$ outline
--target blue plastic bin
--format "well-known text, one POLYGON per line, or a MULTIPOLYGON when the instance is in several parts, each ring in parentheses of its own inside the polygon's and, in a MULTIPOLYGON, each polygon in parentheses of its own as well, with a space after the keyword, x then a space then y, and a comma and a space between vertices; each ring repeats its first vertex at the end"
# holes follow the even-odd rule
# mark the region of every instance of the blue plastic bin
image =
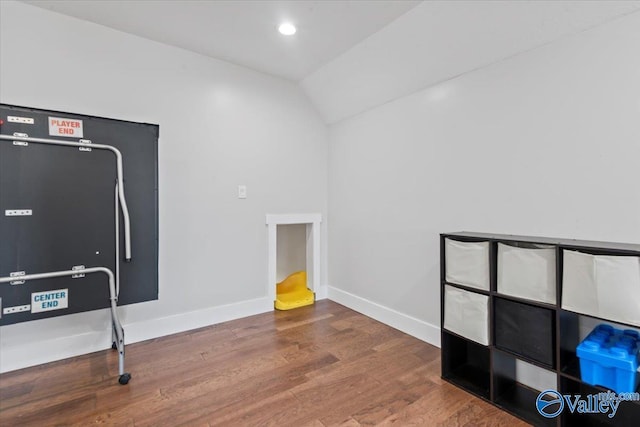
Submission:
POLYGON ((583 381, 592 385, 598 385, 619 393, 636 391, 640 382, 640 375, 638 375, 638 368, 640 364, 640 335, 637 331, 616 329, 609 325, 600 324, 577 346, 577 355, 580 361, 581 376, 583 381))

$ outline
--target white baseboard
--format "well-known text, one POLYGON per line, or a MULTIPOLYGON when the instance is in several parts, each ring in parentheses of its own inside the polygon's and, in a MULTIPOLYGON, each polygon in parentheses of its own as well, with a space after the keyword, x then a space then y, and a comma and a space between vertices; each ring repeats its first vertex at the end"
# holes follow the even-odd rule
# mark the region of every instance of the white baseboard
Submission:
MULTIPOLYGON (((273 301, 266 297, 256 299, 179 314, 135 323, 123 324, 125 331, 125 343, 129 344, 211 325, 266 312, 273 310, 273 301)), ((9 346, 3 345, 0 349, 0 373, 2 373, 103 350, 111 348, 111 330, 97 331, 25 343, 15 346, 9 346)))
POLYGON ((133 343, 186 331, 258 314, 274 310, 274 302, 267 297, 266 297, 198 310, 160 318, 153 319, 148 321, 132 323, 124 325, 126 337, 126 343, 133 343))
POLYGON ((328 298, 338 303, 408 334, 440 348, 441 342, 440 328, 437 326, 381 305, 345 291, 328 286, 328 298))
POLYGON ((0 350, 0 373, 2 373, 60 360, 70 357, 77 356, 105 349, 111 347, 111 330, 105 330, 60 337, 54 339, 44 340, 36 340, 13 346, 9 346, 4 344, 0 350))
POLYGON ((320 300, 327 299, 328 297, 328 295, 327 286, 320 286, 318 290, 314 289, 315 294, 315 298, 316 300, 320 300))

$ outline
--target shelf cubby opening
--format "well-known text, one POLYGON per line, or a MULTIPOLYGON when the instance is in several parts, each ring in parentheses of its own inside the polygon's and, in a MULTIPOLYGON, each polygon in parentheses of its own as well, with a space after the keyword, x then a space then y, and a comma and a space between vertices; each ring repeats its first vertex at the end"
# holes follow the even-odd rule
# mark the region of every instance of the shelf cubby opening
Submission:
POLYGON ((604 319, 635 327, 640 327, 640 312, 638 308, 640 304, 640 257, 627 254, 621 255, 613 253, 595 254, 588 252, 567 249, 563 249, 562 287, 561 309, 604 319))
POLYGON ((556 426, 556 420, 543 417, 536 409, 536 400, 541 390, 553 389, 557 388, 556 373, 530 364, 520 360, 508 353, 496 350, 493 352, 492 367, 494 388, 493 393, 493 400, 496 405, 514 414, 532 424, 538 426, 556 426))
POLYGON ((562 310, 559 312, 560 326, 560 338, 559 342, 560 348, 560 370, 564 377, 577 381, 581 381, 580 361, 576 353, 576 348, 595 327, 601 324, 605 324, 610 325, 617 329, 631 329, 640 331, 640 328, 604 320, 595 317, 562 310))
POLYGON ((555 306, 557 301, 556 270, 556 250, 555 246, 527 243, 497 242, 497 285, 496 289, 499 294, 506 295, 540 303, 555 306))
POLYGON ((489 348, 447 332, 443 330, 442 337, 442 377, 471 392, 485 399, 489 399, 490 381, 490 357, 489 348))
MULTIPOLYGON (((597 413, 580 413, 577 411, 571 412, 570 408, 566 404, 562 415, 562 427, 634 427, 640 424, 640 402, 625 401, 620 403, 614 416, 610 419, 609 414, 597 413)), ((602 392, 607 392, 604 388, 591 386, 585 383, 561 376, 561 381, 560 390, 562 395, 569 395, 573 397, 579 395, 584 398, 590 395, 596 395, 602 392)))
POLYGON ((544 308, 499 297, 495 297, 493 302, 495 346, 526 358, 551 369, 555 368, 555 310, 544 308))
POLYGON ((558 307, 556 305, 538 301, 531 300, 515 296, 503 294, 496 292, 495 295, 499 298, 512 301, 517 302, 550 310, 554 310, 558 307))
POLYGON ((489 345, 490 338, 489 321, 489 307, 490 297, 487 295, 468 291, 448 285, 444 285, 444 308, 443 328, 483 345, 489 345))
POLYGON ((490 291, 490 243, 487 241, 474 241, 445 238, 443 244, 443 248, 445 252, 445 269, 444 280, 449 283, 463 285, 470 288, 480 289, 486 291, 490 291))
POLYGON ((465 285, 461 285, 456 283, 443 282, 445 286, 450 286, 459 289, 479 294, 486 295, 486 296, 490 295, 490 291, 471 287, 465 285))

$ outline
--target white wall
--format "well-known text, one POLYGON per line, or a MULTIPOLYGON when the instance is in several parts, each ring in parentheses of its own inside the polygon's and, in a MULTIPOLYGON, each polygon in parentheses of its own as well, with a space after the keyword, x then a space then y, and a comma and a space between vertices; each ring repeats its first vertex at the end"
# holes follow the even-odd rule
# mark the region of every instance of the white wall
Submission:
POLYGON ((281 281, 294 272, 307 270, 307 224, 289 224, 287 225, 277 225, 277 243, 276 266, 277 282, 281 281))
POLYGON ((301 84, 327 122, 334 123, 422 89, 511 56, 557 40, 570 34, 575 34, 617 17, 640 10, 640 1, 588 1, 570 0, 534 1, 484 1, 472 0, 438 1, 431 0, 423 2, 339 56, 328 62, 303 79, 301 84))
POLYGON ((329 167, 330 281, 329 298, 345 302, 381 319, 405 325, 405 329, 433 342, 439 342, 439 233, 464 230, 640 243, 640 57, 640 12, 628 16, 412 94, 331 126, 329 167))
MULTIPOLYGON (((160 300, 121 308, 127 343, 272 309, 267 293, 267 248, 266 213, 319 212, 326 216, 327 135, 325 126, 298 87, 280 79, 20 3, 0 2, 0 102, 27 106, 159 124, 160 275, 160 300), (248 185, 248 199, 237 199, 237 184, 248 185)), ((110 347, 109 316, 105 310, 1 327, 0 372, 110 347)), ((326 279, 326 262, 323 256, 323 272, 326 279)))

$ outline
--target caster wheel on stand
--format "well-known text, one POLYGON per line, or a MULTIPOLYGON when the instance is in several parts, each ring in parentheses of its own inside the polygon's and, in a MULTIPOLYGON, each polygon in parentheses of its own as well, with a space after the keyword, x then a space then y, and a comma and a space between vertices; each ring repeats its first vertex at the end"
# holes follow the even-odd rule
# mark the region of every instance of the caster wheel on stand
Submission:
POLYGON ((115 350, 117 349, 117 345, 115 341, 113 343, 112 341, 112 345, 111 348, 115 350))
POLYGON ((129 373, 125 373, 120 376, 118 382, 122 385, 126 385, 129 381, 131 379, 131 375, 129 373))

